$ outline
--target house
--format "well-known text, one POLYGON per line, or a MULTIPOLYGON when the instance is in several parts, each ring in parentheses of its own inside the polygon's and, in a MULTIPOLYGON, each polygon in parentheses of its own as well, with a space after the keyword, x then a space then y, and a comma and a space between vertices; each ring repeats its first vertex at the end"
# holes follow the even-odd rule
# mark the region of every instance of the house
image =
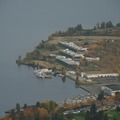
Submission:
POLYGON ((102 86, 102 90, 105 91, 103 92, 109 95, 113 96, 118 92, 120 92, 120 84, 109 84, 111 85, 106 85, 102 86))

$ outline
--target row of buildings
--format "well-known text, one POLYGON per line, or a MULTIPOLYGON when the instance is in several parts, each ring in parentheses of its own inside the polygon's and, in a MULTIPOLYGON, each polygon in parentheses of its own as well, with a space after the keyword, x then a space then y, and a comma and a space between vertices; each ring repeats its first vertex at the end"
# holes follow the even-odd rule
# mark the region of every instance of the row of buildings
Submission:
MULTIPOLYGON (((86 48, 80 47, 71 42, 59 42, 59 44, 65 47, 66 48, 68 49, 66 49, 60 50, 60 54, 63 54, 61 55, 55 55, 56 60, 65 64, 72 66, 78 66, 80 65, 80 61, 76 61, 77 59, 80 60, 80 58, 83 58, 87 60, 88 61, 98 61, 101 59, 98 57, 85 57, 83 52, 88 50, 88 48, 86 48), (61 56, 64 55, 66 56, 61 56), (68 57, 70 58, 67 58, 68 57)), ((114 77, 118 77, 119 75, 118 73, 101 71, 88 71, 86 72, 81 72, 81 77, 84 77, 88 79, 97 78, 114 77)), ((101 85, 101 90, 103 90, 106 94, 110 95, 114 95, 117 93, 115 92, 120 92, 120 84, 111 84, 109 85, 101 85)))
POLYGON ((80 62, 72 60, 71 58, 67 58, 64 56, 59 56, 61 55, 57 56, 56 55, 56 60, 64 64, 71 66, 79 66, 80 64, 80 62))
POLYGON ((111 72, 107 72, 103 71, 105 72, 101 71, 88 71, 86 72, 81 72, 81 76, 84 77, 88 78, 92 78, 105 77, 118 77, 120 75, 117 73, 111 72))

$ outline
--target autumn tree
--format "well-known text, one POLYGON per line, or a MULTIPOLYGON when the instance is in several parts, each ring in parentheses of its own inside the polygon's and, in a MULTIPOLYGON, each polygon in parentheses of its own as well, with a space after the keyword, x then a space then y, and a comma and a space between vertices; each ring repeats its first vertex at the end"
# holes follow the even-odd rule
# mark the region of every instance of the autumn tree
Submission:
POLYGON ((81 71, 81 70, 80 66, 76 66, 75 69, 76 75, 79 75, 81 71))
POLYGON ((38 108, 39 114, 39 119, 41 120, 45 120, 48 115, 49 115, 48 111, 44 108, 38 108))
POLYGON ((67 68, 63 67, 62 70, 62 74, 65 75, 66 75, 67 71, 67 68))

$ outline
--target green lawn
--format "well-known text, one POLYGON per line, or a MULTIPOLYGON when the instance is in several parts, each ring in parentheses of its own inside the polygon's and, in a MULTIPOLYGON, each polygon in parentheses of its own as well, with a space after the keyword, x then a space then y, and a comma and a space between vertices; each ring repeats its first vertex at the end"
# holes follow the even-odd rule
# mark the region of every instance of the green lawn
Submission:
MULTIPOLYGON (((111 110, 109 111, 105 111, 106 115, 107 114, 109 118, 112 118, 110 120, 115 120, 113 118, 116 118, 116 120, 120 120, 120 112, 119 112, 115 110, 111 110)), ((85 120, 85 114, 83 113, 79 113, 81 114, 76 114, 75 116, 75 114, 71 117, 74 118, 76 120, 85 120)))
POLYGON ((117 118, 115 119, 120 120, 120 112, 119 112, 115 110, 112 110, 104 112, 107 113, 110 118, 117 118))
POLYGON ((85 114, 81 113, 79 114, 73 115, 74 119, 77 120, 85 120, 85 114))

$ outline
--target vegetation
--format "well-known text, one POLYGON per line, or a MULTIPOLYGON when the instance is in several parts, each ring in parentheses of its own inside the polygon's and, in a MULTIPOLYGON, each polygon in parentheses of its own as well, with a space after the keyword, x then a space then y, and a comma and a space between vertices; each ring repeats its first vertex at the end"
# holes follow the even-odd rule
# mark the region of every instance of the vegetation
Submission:
MULTIPOLYGON (((64 104, 61 106, 60 104, 60 106, 55 102, 51 100, 46 100, 43 102, 41 102, 37 101, 35 105, 28 106, 26 103, 22 108, 19 103, 16 103, 16 108, 8 111, 6 116, 2 119, 0 119, 1 120, 73 120, 73 119, 77 120, 81 119, 79 120, 119 120, 120 116, 119 111, 120 113, 119 99, 120 94, 118 92, 115 96, 103 97, 102 98, 104 99, 96 100, 89 98, 85 101, 84 101, 77 103, 67 104, 65 100, 64 104), (68 113, 70 114, 64 115, 65 110, 66 111, 70 111, 73 110, 80 110, 80 113, 75 114, 71 112, 68 113), (116 102, 116 108, 115 107, 113 111, 113 108, 115 105, 111 104, 111 102, 114 103, 116 102), (103 111, 103 107, 105 107, 106 105, 106 110, 103 111), (109 111, 108 109, 109 107, 109 111)), ((102 96, 104 96, 102 90, 101 92, 102 96)), ((99 99, 99 94, 98 97, 99 99)))
POLYGON ((60 109, 60 107, 53 101, 47 100, 42 103, 37 102, 36 105, 31 106, 27 106, 22 108, 21 109, 19 103, 16 104, 16 110, 12 110, 9 114, 9 115, 2 119, 5 120, 68 120, 63 114, 62 109, 60 109))
POLYGON ((111 120, 119 120, 120 118, 120 113, 115 110, 112 110, 104 112, 107 114, 110 119, 111 120))
POLYGON ((92 37, 84 39, 80 39, 82 38, 81 35, 96 35, 94 36, 102 35, 106 36, 107 35, 114 36, 112 35, 119 36, 120 34, 120 23, 118 23, 115 25, 113 25, 111 21, 105 22, 104 21, 100 23, 97 23, 95 27, 92 29, 88 30, 84 30, 81 24, 80 24, 75 27, 70 27, 66 32, 62 32, 60 31, 55 33, 50 36, 51 40, 50 39, 46 41, 42 40, 42 42, 40 42, 38 46, 36 46, 34 50, 31 52, 27 53, 25 58, 23 60, 20 55, 18 58, 17 63, 23 64, 30 65, 34 67, 46 67, 56 70, 60 68, 62 72, 63 67, 69 67, 63 64, 58 66, 58 64, 55 60, 55 58, 50 58, 49 54, 59 54, 59 50, 64 48, 57 43, 60 41, 64 41, 73 42, 79 46, 79 45, 83 47, 88 47, 89 49, 88 51, 84 52, 84 55, 88 57, 99 57, 100 59, 100 61, 96 62, 94 61, 90 62, 85 59, 80 59, 81 70, 74 68, 73 68, 77 73, 81 71, 86 71, 103 70, 103 68, 106 68, 108 70, 114 71, 119 73, 120 75, 120 50, 119 45, 120 47, 120 41, 114 39, 114 40, 107 38, 109 39, 104 38, 93 40, 92 41, 92 37), (77 36, 76 35, 81 37, 78 38, 73 38, 73 36, 77 36), (64 37, 59 38, 59 36, 71 36, 69 37, 64 37), (54 62, 54 66, 53 64, 54 62))
POLYGON ((120 30, 119 26, 120 28, 120 23, 117 23, 116 26, 113 25, 111 21, 105 22, 104 21, 100 23, 95 24, 97 25, 92 29, 83 29, 82 25, 80 24, 75 27, 69 27, 65 32, 61 31, 60 31, 53 33, 50 37, 49 35, 49 39, 52 39, 52 37, 58 36, 62 37, 67 36, 82 36, 80 35, 85 36, 120 36, 120 30))
POLYGON ((98 96, 97 100, 101 100, 100 101, 104 99, 104 92, 102 90, 101 93, 98 94, 98 96))

